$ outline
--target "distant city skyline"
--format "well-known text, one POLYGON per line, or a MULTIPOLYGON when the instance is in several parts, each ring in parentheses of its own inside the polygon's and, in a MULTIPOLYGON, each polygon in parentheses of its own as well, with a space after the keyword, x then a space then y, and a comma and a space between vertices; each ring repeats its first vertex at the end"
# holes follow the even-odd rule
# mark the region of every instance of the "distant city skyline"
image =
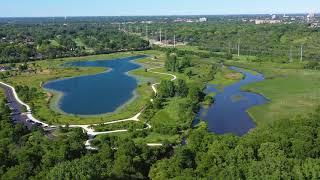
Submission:
POLYGON ((27 0, 23 1, 19 0, 4 0, 0 4, 0 17, 41 17, 64 16, 135 16, 180 15, 220 15, 243 14, 281 14, 304 13, 312 12, 317 13, 320 11, 320 0, 307 0, 303 1, 299 0, 246 0, 226 0, 222 1, 212 0, 161 0, 157 1, 145 0, 119 0, 115 1, 97 0, 45 0, 27 0))

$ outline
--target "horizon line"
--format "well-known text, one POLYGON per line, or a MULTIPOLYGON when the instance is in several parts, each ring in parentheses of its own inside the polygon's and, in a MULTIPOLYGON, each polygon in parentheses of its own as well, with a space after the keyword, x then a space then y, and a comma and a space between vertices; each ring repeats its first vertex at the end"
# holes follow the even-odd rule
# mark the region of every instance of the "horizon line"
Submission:
MULTIPOLYGON (((234 14, 230 13, 222 14, 182 14, 162 15, 158 14, 160 15, 66 15, 48 16, 0 16, 0 18, 49 18, 72 17, 70 18, 77 17, 161 17, 187 16, 227 16, 246 15, 296 15, 309 14, 306 12, 297 12, 293 13, 294 12, 290 13, 244 13, 234 14)), ((320 13, 315 13, 316 15, 320 14, 320 13)))

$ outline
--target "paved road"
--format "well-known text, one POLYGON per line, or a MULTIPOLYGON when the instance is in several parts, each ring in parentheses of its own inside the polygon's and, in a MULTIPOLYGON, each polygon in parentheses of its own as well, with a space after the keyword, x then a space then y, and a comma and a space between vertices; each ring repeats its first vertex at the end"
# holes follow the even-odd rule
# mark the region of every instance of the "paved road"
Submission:
MULTIPOLYGON (((1 83, 0 84, 0 88, 4 89, 6 97, 7 97, 7 104, 11 110, 12 111, 11 118, 11 119, 14 124, 20 123, 24 124, 30 131, 32 128, 32 127, 37 126, 36 122, 34 121, 29 121, 32 120, 28 117, 32 114, 29 112, 23 112, 25 108, 23 108, 23 106, 15 97, 14 90, 13 92, 12 88, 1 83)), ((43 126, 41 125, 47 126, 43 124, 38 124, 38 126, 43 126)))

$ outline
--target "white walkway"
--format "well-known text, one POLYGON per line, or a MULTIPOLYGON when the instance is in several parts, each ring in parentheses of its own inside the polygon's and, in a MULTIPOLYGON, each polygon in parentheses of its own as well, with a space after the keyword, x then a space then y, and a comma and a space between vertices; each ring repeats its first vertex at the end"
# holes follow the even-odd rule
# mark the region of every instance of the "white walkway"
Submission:
MULTIPOLYGON (((118 123, 132 121, 140 122, 139 117, 142 113, 144 109, 143 110, 134 116, 130 118, 126 119, 113 121, 104 123, 97 124, 83 125, 69 125, 69 127, 74 128, 82 128, 88 135, 89 136, 89 140, 87 140, 85 144, 87 149, 92 150, 96 150, 96 148, 92 147, 90 142, 94 139, 95 136, 104 134, 108 134, 125 132, 129 131, 127 129, 121 130, 107 131, 101 132, 97 132, 91 127, 94 126, 101 125, 101 124, 105 125, 118 123)), ((10 88, 11 89, 15 99, 22 105, 26 107, 27 111, 27 117, 33 121, 39 123, 40 123, 44 126, 49 126, 47 123, 41 121, 33 117, 32 112, 30 106, 25 103, 21 100, 19 98, 14 87, 2 82, 0 82, 1 84, 10 88)), ((147 72, 164 75, 172 76, 172 77, 171 81, 175 81, 177 78, 175 75, 167 73, 156 72, 152 70, 161 68, 163 67, 157 67, 155 68, 151 68, 147 70, 147 72)), ((160 84, 161 83, 156 83, 151 86, 155 94, 157 94, 157 91, 156 86, 160 84)), ((162 144, 160 143, 149 143, 146 145, 151 146, 162 146, 162 144)), ((149 129, 153 127, 149 124, 145 123, 147 127, 144 129, 149 129)), ((56 126, 51 126, 50 127, 54 128, 58 126, 56 126)), ((62 127, 66 127, 63 124, 62 127)))

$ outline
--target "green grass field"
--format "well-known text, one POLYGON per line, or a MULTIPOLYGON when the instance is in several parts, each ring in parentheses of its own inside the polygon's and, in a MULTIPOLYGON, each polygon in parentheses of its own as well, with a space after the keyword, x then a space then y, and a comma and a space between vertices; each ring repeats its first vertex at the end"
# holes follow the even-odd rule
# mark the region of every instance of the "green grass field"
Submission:
POLYGON ((224 67, 223 66, 222 71, 220 71, 216 74, 215 79, 209 82, 210 84, 214 84, 217 85, 218 88, 222 88, 226 86, 230 85, 244 78, 242 73, 235 72, 235 71, 230 69, 226 67, 224 67))
POLYGON ((267 123, 279 119, 283 119, 312 112, 316 106, 320 104, 320 71, 307 70, 303 69, 302 70, 303 64, 297 63, 287 64, 269 63, 249 63, 244 61, 242 62, 228 62, 229 64, 254 70, 263 73, 266 79, 265 81, 256 83, 243 87, 243 90, 246 90, 260 93, 271 100, 270 102, 264 105, 251 108, 248 112, 251 115, 258 125, 267 123))
POLYGON ((187 123, 191 123, 189 122, 185 122, 185 120, 178 117, 181 117, 179 109, 180 109, 180 103, 185 103, 186 99, 180 98, 171 98, 166 104, 164 109, 162 109, 156 113, 154 117, 151 120, 151 124, 155 126, 161 126, 174 127, 187 123))

